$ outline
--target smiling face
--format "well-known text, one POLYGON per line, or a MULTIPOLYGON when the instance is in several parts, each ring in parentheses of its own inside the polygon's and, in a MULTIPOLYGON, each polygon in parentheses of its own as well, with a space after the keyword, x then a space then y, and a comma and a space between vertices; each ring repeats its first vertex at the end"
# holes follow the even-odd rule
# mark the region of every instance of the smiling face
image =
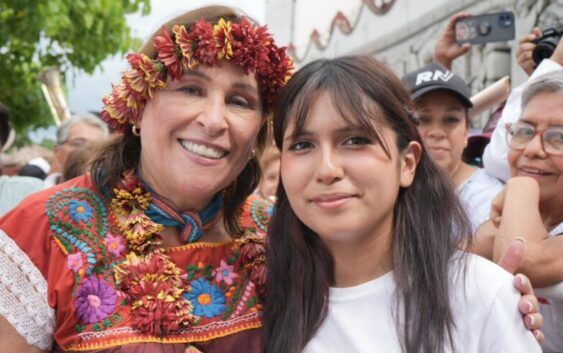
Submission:
POLYGON ((396 146, 396 136, 392 129, 381 124, 377 130, 387 147, 389 156, 381 144, 364 128, 345 121, 336 110, 328 93, 323 92, 313 101, 302 129, 295 133, 295 117, 291 117, 283 137, 283 145, 281 163, 281 179, 290 204, 297 217, 307 226, 320 236, 329 247, 344 243, 361 245, 374 240, 383 242, 384 246, 389 246, 393 217, 393 209, 400 187, 409 186, 413 179, 416 166, 411 154, 399 153, 396 146))
POLYGON ((261 103, 256 80, 254 75, 246 75, 241 67, 229 62, 222 62, 212 67, 201 66, 184 74, 181 80, 168 82, 167 88, 156 92, 154 98, 147 102, 140 125, 142 150, 141 155, 141 172, 144 179, 157 193, 169 199, 179 210, 200 209, 206 205, 215 194, 232 183, 248 162, 259 130, 262 123, 261 103))
POLYGON ((544 149, 540 138, 541 134, 546 128, 555 126, 563 127, 563 97, 554 93, 549 93, 545 92, 537 95, 529 101, 523 111, 519 121, 527 123, 534 127, 536 134, 528 144, 524 150, 518 151, 509 148, 508 158, 512 176, 527 176, 532 177, 538 181, 540 188, 540 202, 545 206, 551 205, 555 208, 561 209, 561 205, 563 205, 563 155, 551 155, 546 153, 544 149))
POLYGON ((420 122, 418 128, 424 143, 433 161, 450 175, 452 178, 462 163, 462 154, 467 142, 468 128, 466 114, 467 109, 460 99, 450 92, 443 90, 437 90, 426 93, 417 100, 417 106, 420 122))

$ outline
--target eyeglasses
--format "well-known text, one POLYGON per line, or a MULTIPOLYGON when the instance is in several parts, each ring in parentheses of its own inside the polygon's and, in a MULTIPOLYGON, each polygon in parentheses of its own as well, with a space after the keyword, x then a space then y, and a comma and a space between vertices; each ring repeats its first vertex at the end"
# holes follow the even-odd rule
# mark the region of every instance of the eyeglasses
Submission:
POLYGON ((514 124, 508 123, 505 125, 507 133, 506 137, 509 148, 520 151, 525 149, 538 133, 541 133, 540 137, 543 148, 545 152, 551 155, 559 155, 563 154, 563 127, 550 127, 541 132, 536 130, 534 126, 523 122, 519 122, 514 124))
POLYGON ((73 148, 80 148, 84 146, 89 142, 87 139, 81 138, 77 138, 70 140, 66 140, 61 143, 61 145, 67 144, 69 146, 73 148))

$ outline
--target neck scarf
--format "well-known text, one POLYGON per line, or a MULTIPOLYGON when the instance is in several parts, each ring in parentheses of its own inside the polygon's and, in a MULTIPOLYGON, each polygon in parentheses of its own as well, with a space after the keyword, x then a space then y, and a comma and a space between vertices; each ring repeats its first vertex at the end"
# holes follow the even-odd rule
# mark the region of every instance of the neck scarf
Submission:
POLYGON ((176 210, 174 206, 167 200, 152 191, 150 187, 146 186, 152 197, 152 201, 145 213, 153 222, 161 224, 166 227, 177 227, 180 231, 180 240, 184 243, 191 243, 200 239, 203 234, 204 230, 211 228, 219 219, 222 213, 223 203, 222 197, 218 194, 214 197, 212 201, 200 211, 194 210, 181 213, 176 210))

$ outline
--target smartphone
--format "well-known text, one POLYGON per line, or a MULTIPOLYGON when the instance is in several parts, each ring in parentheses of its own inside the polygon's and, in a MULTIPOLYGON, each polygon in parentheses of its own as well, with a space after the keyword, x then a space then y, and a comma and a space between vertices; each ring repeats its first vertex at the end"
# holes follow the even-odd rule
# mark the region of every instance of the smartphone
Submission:
POLYGON ((463 18, 456 22, 455 27, 456 42, 459 44, 469 43, 474 44, 479 44, 512 40, 515 36, 515 22, 514 13, 510 11, 493 13, 463 18))

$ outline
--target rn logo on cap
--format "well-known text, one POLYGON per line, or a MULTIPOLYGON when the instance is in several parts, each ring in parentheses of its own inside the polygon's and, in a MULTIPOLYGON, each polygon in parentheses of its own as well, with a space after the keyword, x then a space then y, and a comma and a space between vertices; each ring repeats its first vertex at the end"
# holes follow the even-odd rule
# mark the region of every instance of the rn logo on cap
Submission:
POLYGON ((448 82, 454 75, 453 73, 449 71, 443 72, 439 70, 435 70, 437 71, 426 71, 418 73, 415 85, 417 86, 425 82, 429 82, 441 80, 444 82, 448 82))

